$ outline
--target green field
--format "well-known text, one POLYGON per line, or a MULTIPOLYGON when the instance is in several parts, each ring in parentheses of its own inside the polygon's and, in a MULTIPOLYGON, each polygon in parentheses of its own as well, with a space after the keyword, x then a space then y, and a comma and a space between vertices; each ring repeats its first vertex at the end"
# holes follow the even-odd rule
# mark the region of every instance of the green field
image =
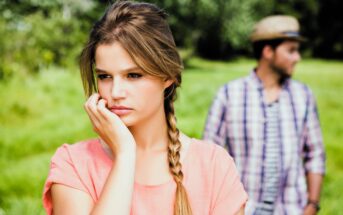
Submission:
MULTIPOLYGON (((49 68, 38 73, 33 77, 16 77, 6 82, 0 82, 0 178, 0 214, 44 214, 41 202, 41 195, 44 182, 48 172, 50 158, 58 146, 65 142, 69 143, 95 136, 82 106, 85 99, 77 69, 69 71, 53 68, 49 68)), ((308 84, 314 92, 317 98, 327 154, 327 173, 322 194, 322 209, 320 214, 342 214, 340 195, 343 190, 343 149, 341 145, 343 138, 343 98, 343 62, 316 60, 303 60, 297 68, 295 78, 308 84)), ((200 138, 201 136, 208 109, 213 97, 219 86, 232 79, 246 75, 254 65, 254 61, 248 60, 237 60, 233 62, 214 62, 193 58, 187 64, 187 68, 183 75, 183 82, 176 105, 179 128, 188 135, 200 138)))

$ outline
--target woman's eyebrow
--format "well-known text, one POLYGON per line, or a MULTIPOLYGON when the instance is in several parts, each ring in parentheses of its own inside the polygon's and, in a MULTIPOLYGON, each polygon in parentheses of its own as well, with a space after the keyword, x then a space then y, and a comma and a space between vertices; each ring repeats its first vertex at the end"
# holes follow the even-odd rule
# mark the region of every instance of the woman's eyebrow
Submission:
MULTIPOLYGON (((119 71, 121 73, 125 73, 137 71, 141 71, 141 68, 140 68, 136 66, 131 68, 130 68, 119 71)), ((109 73, 109 72, 103 69, 97 68, 95 68, 95 72, 98 73, 109 73)))
POLYGON ((107 73, 105 70, 97 68, 95 68, 95 72, 98 73, 107 73))

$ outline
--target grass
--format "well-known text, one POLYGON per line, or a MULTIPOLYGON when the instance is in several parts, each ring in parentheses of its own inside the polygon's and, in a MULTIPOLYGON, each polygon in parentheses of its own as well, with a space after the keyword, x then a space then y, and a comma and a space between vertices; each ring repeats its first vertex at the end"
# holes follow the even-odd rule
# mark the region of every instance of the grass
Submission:
MULTIPOLYGON (((23 78, 15 78, 8 82, 0 82, 0 99, 1 103, 0 117, 0 214, 44 214, 41 202, 41 195, 44 182, 48 172, 50 158, 58 146, 66 142, 71 143, 94 136, 87 117, 82 106, 85 99, 83 95, 81 82, 77 72, 52 68, 40 72, 36 76, 23 78)), ((308 84, 314 92, 317 98, 327 154, 327 173, 322 194, 322 207, 321 214, 343 214, 340 205, 339 197, 343 189, 343 162, 341 142, 343 138, 343 123, 339 122, 343 119, 343 101, 341 97, 343 93, 343 63, 335 61, 311 60, 303 60, 297 68, 295 78, 308 84)), ((228 81, 248 74, 254 65, 254 61, 244 59, 231 62, 206 61, 198 58, 191 58, 184 73, 182 87, 179 91, 179 97, 176 103, 176 110, 179 128, 188 135, 200 138, 202 133, 208 109, 217 90, 220 86, 228 81)))

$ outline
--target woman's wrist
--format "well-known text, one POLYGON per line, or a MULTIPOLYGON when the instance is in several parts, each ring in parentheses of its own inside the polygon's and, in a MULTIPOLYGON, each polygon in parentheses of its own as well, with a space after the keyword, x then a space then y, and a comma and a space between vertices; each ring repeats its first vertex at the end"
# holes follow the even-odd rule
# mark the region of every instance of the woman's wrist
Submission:
POLYGON ((107 141, 103 140, 100 136, 100 142, 102 146, 106 152, 111 158, 124 157, 135 157, 136 150, 136 146, 135 142, 132 142, 131 144, 131 140, 126 141, 127 144, 112 144, 112 141, 107 141))
POLYGON ((136 144, 134 138, 131 136, 127 137, 123 137, 109 140, 109 143, 107 144, 114 155, 125 153, 129 153, 137 151, 136 150, 136 144))

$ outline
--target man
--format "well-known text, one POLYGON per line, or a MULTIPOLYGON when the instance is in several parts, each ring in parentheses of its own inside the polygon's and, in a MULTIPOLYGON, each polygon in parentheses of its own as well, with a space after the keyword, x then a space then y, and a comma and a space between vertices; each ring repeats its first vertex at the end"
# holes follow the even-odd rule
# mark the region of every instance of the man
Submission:
POLYGON ((304 39, 300 36, 298 21, 291 16, 278 16, 266 17, 256 24, 251 35, 254 53, 257 60, 257 66, 249 76, 233 81, 223 86, 218 92, 209 112, 204 134, 204 139, 209 139, 226 148, 235 161, 240 172, 242 181, 250 197, 246 207, 246 214, 316 214, 319 209, 319 202, 322 180, 325 170, 325 155, 315 100, 311 90, 305 85, 291 79, 295 65, 301 58, 299 51, 299 44, 304 39))

